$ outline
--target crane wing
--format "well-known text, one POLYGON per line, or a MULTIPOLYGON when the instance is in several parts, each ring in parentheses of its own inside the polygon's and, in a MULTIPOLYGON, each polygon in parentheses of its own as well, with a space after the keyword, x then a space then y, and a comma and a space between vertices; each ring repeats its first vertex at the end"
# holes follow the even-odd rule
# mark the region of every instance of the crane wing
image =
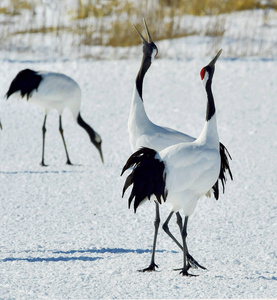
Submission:
POLYGON ((144 147, 132 154, 128 160, 123 168, 121 175, 128 169, 133 166, 133 169, 131 173, 126 179, 123 189, 122 198, 126 190, 133 184, 133 187, 128 201, 130 206, 134 198, 134 211, 136 212, 137 207, 147 198, 150 200, 150 198, 153 194, 161 205, 162 199, 166 201, 165 177, 164 173, 165 167, 159 155, 155 150, 148 148, 144 147))

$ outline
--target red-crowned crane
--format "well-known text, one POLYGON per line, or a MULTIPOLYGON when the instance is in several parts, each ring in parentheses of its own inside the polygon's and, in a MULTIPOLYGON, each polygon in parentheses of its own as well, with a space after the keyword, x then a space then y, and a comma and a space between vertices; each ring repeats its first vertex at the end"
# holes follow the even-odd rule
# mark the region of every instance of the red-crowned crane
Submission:
POLYGON ((65 108, 69 108, 74 118, 77 122, 88 134, 92 143, 96 147, 99 152, 102 161, 104 163, 101 145, 102 145, 102 140, 100 135, 90 126, 84 121, 80 114, 81 96, 81 90, 77 82, 64 74, 51 72, 39 72, 28 69, 24 69, 18 73, 11 83, 8 92, 5 94, 8 99, 12 94, 20 92, 22 99, 26 95, 27 100, 43 108, 45 115, 42 130, 43 141, 42 150, 42 158, 41 165, 46 166, 44 159, 45 139, 47 114, 52 109, 56 109, 59 114, 59 129, 65 149, 67 160, 66 164, 71 165, 71 164, 64 137, 62 123, 62 113, 65 108))
MULTIPOLYGON (((141 38, 143 43, 143 55, 141 65, 135 81, 131 106, 128 123, 129 139, 132 151, 136 151, 141 147, 148 147, 160 151, 172 145, 182 142, 191 142, 195 140, 195 138, 183 133, 170 128, 158 126, 149 120, 144 107, 142 93, 144 76, 150 67, 153 59, 158 53, 158 49, 152 39, 145 20, 143 20, 146 33, 148 37, 148 41, 144 38, 135 25, 134 26, 141 38)), ((221 163, 221 169, 218 179, 222 181, 223 193, 226 180, 225 173, 227 169, 231 178, 233 177, 229 167, 228 155, 231 158, 228 151, 222 143, 219 143, 220 147, 221 163)), ((155 263, 155 253, 157 237, 160 222, 159 205, 157 201, 155 201, 156 212, 154 224, 155 230, 150 266, 140 271, 154 271, 157 266, 155 263)), ((218 181, 217 180, 212 188, 215 198, 218 199, 219 195, 218 181)), ((189 259, 191 264, 195 267, 203 268, 190 255, 189 259)))
MULTIPOLYGON (((163 226, 165 231, 183 251, 183 266, 180 273, 186 276, 190 275, 187 270, 192 266, 200 266, 189 254, 186 242, 188 218, 193 212, 199 199, 210 191, 218 180, 222 169, 222 158, 217 128, 215 105, 211 87, 216 62, 222 51, 220 50, 212 61, 205 67, 201 70, 200 75, 207 94, 207 99, 206 118, 203 130, 198 138, 191 142, 184 142, 170 146, 161 151, 156 150, 144 147, 132 154, 123 168, 122 174, 131 167, 134 167, 131 173, 126 179, 123 191, 123 195, 128 187, 133 185, 129 200, 129 208, 134 198, 134 206, 135 212, 139 205, 143 203, 147 198, 162 203, 162 199, 171 205, 171 211, 163 226), (176 213, 178 226, 179 226, 182 238, 182 244, 179 243, 169 230, 168 225, 171 218, 174 213, 176 213), (185 218, 183 223, 179 211, 183 210, 185 218)), ((223 169, 227 168, 229 171, 229 165, 223 169)))

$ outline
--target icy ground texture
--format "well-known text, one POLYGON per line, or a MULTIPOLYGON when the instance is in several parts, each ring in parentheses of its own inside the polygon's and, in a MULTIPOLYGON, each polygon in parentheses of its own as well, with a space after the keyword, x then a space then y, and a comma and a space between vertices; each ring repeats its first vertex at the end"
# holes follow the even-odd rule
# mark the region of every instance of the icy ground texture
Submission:
MULTIPOLYGON (((0 204, 0 298, 33 299, 149 298, 272 298, 277 296, 276 198, 277 124, 277 107, 276 60, 247 59, 231 60, 220 58, 217 63, 214 79, 214 94, 217 106, 219 136, 233 157, 232 166, 234 181, 228 181, 225 194, 218 200, 202 198, 188 224, 188 246, 192 255, 209 270, 193 270, 199 277, 188 278, 180 276, 174 269, 182 266, 182 253, 161 229, 158 238, 156 263, 160 266, 155 273, 140 273, 136 271, 149 265, 153 234, 154 204, 148 202, 135 213, 127 208, 127 197, 121 200, 121 192, 124 180, 120 175, 121 169, 131 152, 128 142, 127 122, 132 94, 133 82, 140 64, 139 60, 122 61, 22 62, 1 60, 0 94, 4 96, 10 82, 18 71, 26 67, 64 72, 78 81, 83 91, 82 117, 102 135, 105 164, 102 165, 97 151, 90 143, 87 135, 73 120, 68 110, 64 114, 64 131, 71 159, 75 166, 66 166, 64 150, 58 130, 58 116, 54 111, 48 116, 45 160, 50 166, 44 169, 38 165, 41 159, 41 132, 43 113, 41 109, 20 99, 2 100, 0 110, 3 129, 0 133, 0 179, 1 183, 0 204)), ((215 53, 203 60, 156 60, 146 77, 144 98, 147 111, 151 119, 157 123, 178 129, 195 136, 199 134, 204 123, 206 102, 205 93, 200 83, 199 72, 215 53)), ((169 225, 179 239, 178 229, 174 217, 169 225)), ((162 222, 169 213, 168 207, 162 205, 162 222)))

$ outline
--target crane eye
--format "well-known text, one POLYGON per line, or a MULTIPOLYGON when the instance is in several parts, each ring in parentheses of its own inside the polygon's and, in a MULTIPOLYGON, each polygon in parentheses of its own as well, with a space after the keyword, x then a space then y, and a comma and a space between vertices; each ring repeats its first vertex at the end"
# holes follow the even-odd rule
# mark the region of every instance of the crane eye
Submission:
POLYGON ((203 68, 200 72, 201 80, 203 80, 205 75, 205 68, 203 68))

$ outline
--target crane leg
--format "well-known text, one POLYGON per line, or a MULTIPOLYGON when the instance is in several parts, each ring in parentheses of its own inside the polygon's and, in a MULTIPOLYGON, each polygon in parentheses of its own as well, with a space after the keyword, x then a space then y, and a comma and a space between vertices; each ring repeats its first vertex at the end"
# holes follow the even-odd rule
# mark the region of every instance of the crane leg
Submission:
POLYGON ((48 166, 44 163, 44 159, 45 143, 46 127, 47 114, 45 114, 45 116, 42 128, 42 135, 43 139, 42 150, 42 157, 41 166, 48 166))
POLYGON ((159 205, 155 200, 156 210, 156 214, 154 224, 155 229, 153 245, 152 252, 151 260, 150 265, 146 268, 138 271, 141 271, 139 272, 151 271, 155 271, 155 267, 159 268, 158 267, 155 263, 155 258, 156 244, 158 232, 160 221, 159 205))
POLYGON ((189 263, 187 258, 188 252, 186 241, 187 233, 187 228, 188 216, 186 216, 184 221, 184 225, 181 231, 181 233, 183 244, 183 267, 181 270, 180 274, 181 274, 184 276, 196 276, 198 275, 193 275, 188 273, 188 271, 191 266, 189 263))
POLYGON ((172 211, 167 218, 163 225, 163 229, 169 236, 177 245, 183 252, 183 248, 182 246, 177 240, 175 237, 170 231, 168 227, 168 224, 174 212, 172 211))
POLYGON ((173 235, 170 231, 168 225, 169 222, 174 212, 172 211, 169 215, 162 227, 163 229, 169 236, 178 246, 183 252, 183 248, 182 246, 178 241, 173 235))
MULTIPOLYGON (((181 235, 182 235, 183 245, 185 240, 186 250, 185 248, 186 258, 187 259, 189 266, 188 270, 190 267, 206 269, 206 268, 200 265, 188 252, 186 243, 186 239, 187 231, 186 232, 188 217, 186 217, 185 222, 186 227, 183 226, 182 222, 182 218, 179 212, 177 212, 176 215, 177 219, 177 223, 180 229, 181 235), (184 240, 183 235, 185 235, 185 239, 184 240)), ((169 215, 164 224, 163 225, 163 229, 184 253, 184 248, 173 235, 170 231, 168 225, 169 222, 174 212, 172 211, 169 215)))
POLYGON ((72 165, 71 161, 70 161, 66 145, 63 133, 62 122, 62 117, 60 114, 59 119, 59 129, 63 142, 67 158, 67 160, 66 164, 71 165, 72 165))
MULTIPOLYGON (((191 267, 196 268, 200 267, 198 268, 206 269, 206 268, 202 266, 189 254, 188 249, 187 250, 187 259, 190 266, 191 267)), ((182 218, 179 212, 177 212, 176 215, 177 219, 177 223, 180 229, 181 235, 182 235, 183 228, 182 223, 182 218)), ((185 228, 185 232, 186 230, 185 236, 187 236, 187 231, 185 228)), ((183 247, 181 247, 181 248, 183 252, 183 247)), ((180 248, 180 243, 179 246, 180 248)), ((186 218, 188 218, 187 216, 186 218)))

